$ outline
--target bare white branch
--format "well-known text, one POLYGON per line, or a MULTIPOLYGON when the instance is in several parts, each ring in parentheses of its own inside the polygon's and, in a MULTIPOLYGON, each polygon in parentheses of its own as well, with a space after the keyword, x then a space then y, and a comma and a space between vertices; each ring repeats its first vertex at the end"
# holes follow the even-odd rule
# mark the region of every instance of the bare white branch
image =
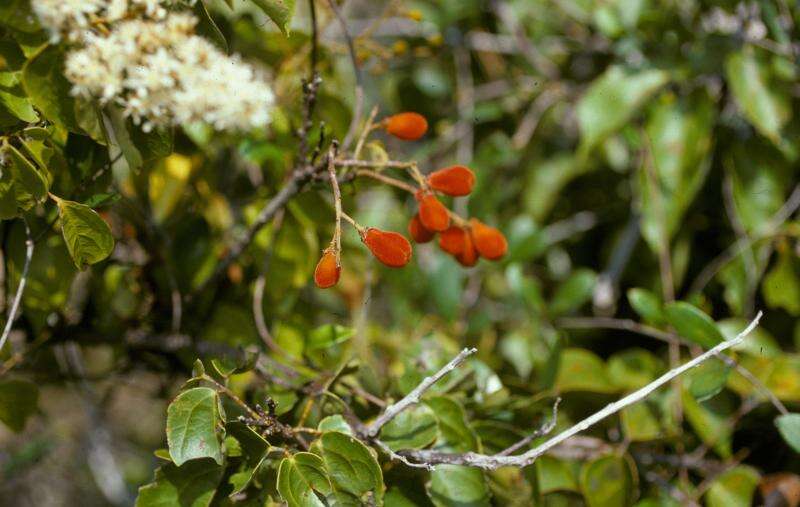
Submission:
POLYGON ((397 402, 387 407, 383 413, 367 428, 367 434, 370 438, 376 436, 382 427, 393 419, 401 412, 410 406, 419 402, 422 394, 432 387, 435 383, 448 373, 458 367, 469 356, 478 351, 474 348, 465 348, 454 358, 442 368, 432 375, 426 378, 406 396, 397 402))
MULTIPOLYGON (((418 462, 429 464, 454 464, 471 466, 491 470, 506 466, 524 467, 530 465, 539 457, 579 433, 589 428, 626 407, 642 400, 656 390, 682 374, 741 342, 757 325, 763 313, 759 312, 746 328, 733 339, 722 342, 702 354, 667 372, 649 384, 609 405, 536 447, 520 455, 513 456, 489 455, 471 452, 462 454, 448 453, 430 450, 402 451, 403 455, 418 462)), ((401 409, 410 404, 409 401, 401 409)), ((400 411, 392 411, 395 415, 400 411)), ((422 384, 412 394, 418 391, 422 384)), ((429 387, 435 380, 426 386, 429 387)))
POLYGON ((26 255, 18 287, 8 314, 4 330, 0 339, 0 351, 1 351, 11 331, 21 300, 26 285, 28 272, 33 254, 34 248, 34 243, 29 226, 26 220, 23 217, 23 222, 26 234, 26 255))

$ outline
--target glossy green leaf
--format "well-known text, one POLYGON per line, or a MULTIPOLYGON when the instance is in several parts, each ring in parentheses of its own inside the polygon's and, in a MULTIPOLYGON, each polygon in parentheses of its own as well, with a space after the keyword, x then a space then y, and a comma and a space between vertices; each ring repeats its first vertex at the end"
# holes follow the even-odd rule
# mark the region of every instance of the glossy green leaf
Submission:
POLYGON ((438 507, 469 507, 490 506, 489 492, 483 472, 479 468, 451 465, 438 465, 434 471, 430 473, 430 481, 427 487, 430 500, 438 507))
POLYGON ((5 380, 0 382, 0 421, 13 431, 18 433, 22 431, 28 418, 36 411, 38 403, 39 391, 35 384, 27 381, 19 380, 5 380))
POLYGON ((87 206, 76 202, 56 198, 63 236, 70 254, 77 267, 81 269, 87 266, 101 261, 110 255, 114 247, 114 239, 107 223, 93 210, 87 206))
POLYGON ((190 460, 208 457, 221 464, 223 459, 218 428, 221 422, 218 394, 215 390, 205 387, 197 387, 183 392, 176 397, 169 406, 167 412, 167 427, 166 431, 170 455, 174 463, 179 466, 190 460))
POLYGON ((320 431, 336 431, 347 434, 352 435, 352 429, 342 415, 336 414, 337 415, 328 416, 322 419, 316 428, 320 431))
POLYGON ((155 481, 140 488, 135 506, 140 507, 209 507, 214 499, 217 487, 225 470, 209 459, 202 459, 189 462, 181 466, 170 464, 165 465, 156 470, 155 481))
POLYGON ((371 491, 381 497, 383 489, 383 478, 381 470, 373 454, 359 441, 352 436, 333 431, 323 434, 319 441, 320 452, 326 468, 336 488, 359 497, 364 494, 371 491))
POLYGON ((277 481, 277 488, 281 496, 289 507, 323 507, 327 504, 322 502, 315 492, 316 491, 325 496, 330 494, 332 490, 329 477, 325 469, 325 464, 321 458, 311 453, 301 452, 282 460, 279 467, 277 481))
POLYGON ((425 447, 436 440, 439 432, 437 418, 433 411, 426 405, 420 404, 408 408, 399 414, 381 429, 380 439, 392 449, 396 451, 404 449, 417 449, 425 447))
POLYGON ((696 307, 688 303, 679 301, 667 304, 665 307, 665 313, 669 322, 675 329, 680 336, 706 348, 711 348, 716 345, 725 340, 725 338, 711 318, 696 307))
POLYGON ((295 4, 295 0, 252 0, 278 27, 284 35, 288 36, 291 22, 294 12, 295 4))
POLYGON ((705 495, 705 506, 710 507, 748 507, 753 505, 754 494, 760 480, 760 475, 754 468, 744 465, 738 465, 722 473, 722 474, 713 481, 705 495))
POLYGON ((667 73, 660 70, 630 71, 618 66, 614 65, 592 83, 576 106, 576 114, 581 133, 581 151, 586 153, 628 122, 632 117, 636 115, 643 104, 660 88, 667 83, 669 77, 667 73))
POLYGON ((775 420, 775 424, 783 438, 791 448, 800 454, 800 414, 792 413, 779 416, 775 420))

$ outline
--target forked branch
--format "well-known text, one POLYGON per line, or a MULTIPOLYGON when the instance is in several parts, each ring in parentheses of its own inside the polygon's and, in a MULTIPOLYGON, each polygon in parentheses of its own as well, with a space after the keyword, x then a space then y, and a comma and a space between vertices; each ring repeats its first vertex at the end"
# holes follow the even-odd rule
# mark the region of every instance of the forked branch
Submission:
MULTIPOLYGON (((419 450, 401 451, 399 454, 419 465, 453 464, 470 466, 491 470, 506 466, 523 467, 530 465, 541 456, 572 437, 625 408, 644 399, 656 390, 679 376, 709 359, 717 356, 726 350, 742 342, 757 325, 763 313, 759 312, 746 328, 734 338, 720 343, 702 354, 667 372, 649 384, 609 405, 523 454, 511 456, 503 452, 491 455, 472 452, 462 453, 451 453, 432 450, 419 450)), ((464 349, 459 355, 433 376, 426 378, 407 396, 387 409, 368 429, 368 434, 373 437, 381 427, 407 407, 420 399, 421 395, 443 376, 463 362, 464 358, 475 351, 472 349, 464 349)))

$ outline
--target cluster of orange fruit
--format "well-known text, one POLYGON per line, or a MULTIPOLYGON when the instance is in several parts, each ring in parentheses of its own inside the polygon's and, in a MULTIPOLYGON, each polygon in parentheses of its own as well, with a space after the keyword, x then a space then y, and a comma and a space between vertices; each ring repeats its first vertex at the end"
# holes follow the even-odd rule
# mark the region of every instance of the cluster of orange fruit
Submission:
MULTIPOLYGON (((415 194, 418 205, 418 211, 409 222, 408 232, 416 243, 428 243, 439 234, 439 247, 452 256, 462 265, 468 267, 474 266, 480 257, 490 260, 497 260, 503 257, 507 250, 507 241, 502 232, 474 218, 466 220, 451 212, 437 197, 437 193, 455 197, 469 195, 475 185, 475 175, 468 167, 455 165, 432 172, 421 180, 415 194)), ((376 258, 387 267, 397 268, 405 266, 411 260, 412 250, 410 242, 401 234, 371 227, 358 230, 362 241, 376 258)), ((388 133, 402 140, 417 140, 427 132, 427 121, 423 116, 412 112, 405 112, 385 118, 380 124, 388 133)), ((340 255, 337 243, 333 242, 324 252, 315 269, 314 278, 316 285, 321 288, 333 287, 338 281, 341 272, 340 255)))

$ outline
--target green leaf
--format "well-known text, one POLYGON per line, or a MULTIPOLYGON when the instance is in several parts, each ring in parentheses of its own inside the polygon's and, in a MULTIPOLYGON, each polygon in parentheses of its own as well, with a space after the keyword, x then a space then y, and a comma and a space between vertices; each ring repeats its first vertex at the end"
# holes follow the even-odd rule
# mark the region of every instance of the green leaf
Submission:
POLYGON ((653 325, 660 326, 666 324, 666 318, 663 311, 661 299, 651 291, 640 288, 630 288, 627 293, 628 300, 631 306, 637 314, 648 323, 653 325))
POLYGON ((37 386, 31 382, 19 380, 7 380, 0 382, 0 419, 8 428, 17 433, 23 430, 28 417, 36 411, 39 393, 37 386))
POLYGON ((339 414, 325 417, 319 423, 317 427, 318 431, 336 431, 347 434, 352 435, 352 430, 348 423, 345 421, 344 417, 339 414))
POLYGON ((753 499, 756 488, 760 481, 760 475, 754 468, 744 465, 738 465, 726 471, 714 480, 705 495, 705 505, 708 507, 748 507, 753 505, 753 499))
POLYGON ((378 496, 382 496, 383 486, 383 478, 381 470, 375 458, 368 448, 352 436, 333 431, 323 434, 319 441, 319 448, 327 470, 334 484, 337 488, 358 497, 370 491, 375 492, 378 496))
POLYGON ((81 131, 75 116, 75 100, 70 93, 71 85, 64 76, 63 72, 64 60, 63 50, 58 46, 46 46, 29 60, 23 68, 22 81, 25 90, 34 106, 49 120, 64 127, 70 131, 80 133, 81 131))
POLYGON ((558 316, 570 313, 579 309, 580 307, 591 299, 597 276, 592 270, 583 268, 575 270, 567 279, 558 286, 552 298, 550 305, 550 311, 552 315, 558 316))
POLYGON ((614 64, 602 75, 593 82, 576 106, 576 113, 581 135, 580 153, 585 157, 591 149, 598 145, 607 137, 623 126, 638 112, 640 107, 660 88, 667 83, 669 76, 666 72, 660 70, 630 71, 614 64))
POLYGON ((429 498, 438 507, 467 507, 490 506, 490 495, 483 472, 479 469, 470 467, 451 465, 438 465, 434 471, 430 473, 430 481, 427 487, 429 498))
POLYGON ((58 206, 63 236, 70 254, 77 267, 80 269, 103 260, 110 255, 114 247, 114 239, 108 225, 94 210, 82 204, 54 197, 58 206))
POLYGON ((146 133, 126 119, 119 108, 113 107, 106 107, 105 112, 109 121, 105 123, 113 142, 122 153, 131 170, 138 171, 139 169, 171 154, 173 149, 173 138, 171 129, 155 129, 146 133))
POLYGON ((560 363, 555 385, 557 392, 582 391, 600 393, 615 393, 618 389, 610 380, 605 365, 601 359, 589 350, 578 348, 568 348, 561 351, 560 363))
POLYGON ((439 437, 435 445, 437 449, 457 452, 478 451, 479 444, 475 434, 468 424, 465 411, 461 404, 449 397, 440 396, 426 399, 424 403, 432 410, 438 420, 439 428, 439 437))
POLYGON ((399 414, 381 429, 380 439, 392 449, 396 451, 404 449, 417 449, 425 447, 436 440, 439 432, 437 418, 433 411, 427 406, 421 403, 408 408, 399 414))
POLYGON ((212 18, 207 9, 203 0, 197 0, 194 5, 193 11, 198 19, 197 33, 202 36, 216 43, 224 52, 228 53, 229 49, 228 44, 222 32, 212 18))
POLYGON ((223 460, 218 429, 221 420, 218 395, 215 390, 205 387, 198 387, 181 392, 169 406, 167 412, 167 426, 166 431, 170 455, 174 463, 179 466, 187 461, 199 458, 210 457, 221 465, 223 460))
POLYGON ((633 441, 646 441, 660 438, 663 434, 662 428, 657 416, 645 400, 624 408, 620 413, 620 418, 622 429, 627 439, 633 441))
POLYGON ((714 410, 710 402, 700 403, 688 391, 684 389, 682 393, 683 406, 686 418, 694 431, 704 444, 714 449, 717 454, 725 459, 732 455, 732 429, 727 418, 730 414, 724 414, 714 410))
POLYGON ((204 459, 189 462, 180 467, 173 464, 168 464, 157 469, 154 482, 140 487, 135 507, 209 507, 214 498, 216 490, 224 472, 224 468, 216 465, 212 460, 204 459))
POLYGON ((647 145, 650 149, 650 157, 643 162, 644 166, 639 170, 638 189, 642 214, 641 227, 643 237, 654 252, 659 251, 663 239, 669 241, 680 227, 683 216, 704 183, 710 167, 710 153, 712 145, 712 135, 715 117, 715 105, 707 94, 697 94, 677 100, 670 94, 665 94, 649 112, 646 125, 647 145))
POLYGON ((14 182, 11 170, 0 170, 0 220, 5 220, 16 217, 18 213, 18 208, 14 182))
POLYGON ((580 475, 580 485, 586 502, 589 507, 605 507, 626 506, 633 496, 631 490, 632 484, 631 473, 627 463, 624 459, 616 456, 604 456, 583 464, 580 475))
POLYGON ((252 428, 243 422, 237 421, 231 421, 226 424, 226 433, 236 439, 244 452, 252 461, 259 461, 270 447, 268 442, 252 428))
POLYGON ((696 307, 688 303, 679 301, 667 304, 665 307, 665 313, 668 320, 678 333, 682 337, 706 348, 711 348, 725 340, 725 338, 711 318, 696 307))
POLYGON ((779 416, 775 419, 775 423, 782 437, 796 452, 800 453, 800 414, 794 413, 779 416))
POLYGON ((47 196, 49 186, 47 180, 37 167, 13 146, 5 142, 1 148, 4 156, 10 160, 10 168, 14 183, 14 189, 17 205, 24 209, 30 209, 35 203, 42 202, 47 196))
POLYGON ((782 308, 795 317, 800 315, 800 262, 795 254, 787 249, 779 255, 778 260, 762 280, 762 294, 767 305, 771 308, 782 308))
POLYGON ((786 91, 778 87, 771 75, 770 64, 767 58, 751 46, 747 45, 740 50, 729 55, 725 64, 726 78, 735 101, 745 116, 755 127, 758 131, 776 144, 780 144, 781 130, 791 117, 792 109, 790 98, 786 91))
POLYGON ((556 491, 578 491, 578 485, 573 468, 568 462, 546 455, 539 458, 535 461, 535 471, 539 489, 542 494, 547 494, 556 491))
POLYGON ((284 501, 286 501, 289 507, 322 507, 326 505, 315 495, 315 490, 325 496, 329 495, 332 490, 329 478, 325 469, 325 464, 321 458, 312 453, 300 452, 289 458, 284 458, 280 463, 277 480, 277 489, 284 501))
POLYGON ((663 365, 659 358, 647 350, 641 349, 629 349, 613 354, 608 360, 608 377, 618 387, 625 390, 632 391, 640 388, 654 380, 662 371, 663 365))
POLYGON ((18 78, 19 73, 5 72, 0 72, 0 108, 4 109, 21 121, 28 123, 34 123, 39 119, 23 89, 18 78))
POLYGON ((252 0, 278 27, 284 35, 289 36, 289 26, 294 13, 295 4, 295 0, 252 0))
POLYGON ((691 371, 688 376, 689 380, 689 392, 699 401, 704 401, 718 394, 724 387, 728 379, 731 369, 732 368, 720 360, 712 358, 691 371))
POLYGON ((312 330, 305 340, 304 355, 314 364, 322 368, 327 368, 334 369, 344 358, 345 347, 343 345, 348 342, 355 332, 352 328, 338 325, 328 324, 312 330))

